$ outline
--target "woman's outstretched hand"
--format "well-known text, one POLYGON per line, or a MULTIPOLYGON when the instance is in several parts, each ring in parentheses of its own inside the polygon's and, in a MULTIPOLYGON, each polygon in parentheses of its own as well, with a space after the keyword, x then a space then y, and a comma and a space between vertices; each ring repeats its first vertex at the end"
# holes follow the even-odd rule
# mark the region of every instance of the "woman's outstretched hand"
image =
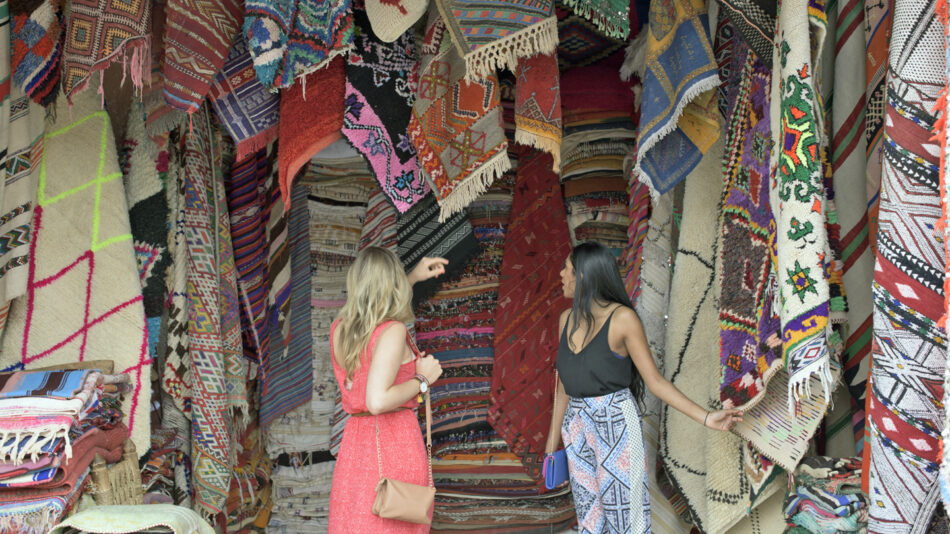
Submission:
POLYGON ((445 273, 445 267, 449 262, 447 259, 439 257, 423 257, 408 275, 409 283, 413 284, 439 276, 445 273))
POLYGON ((735 409, 722 410, 709 412, 704 425, 715 430, 726 431, 730 431, 738 422, 742 421, 743 411, 735 409))

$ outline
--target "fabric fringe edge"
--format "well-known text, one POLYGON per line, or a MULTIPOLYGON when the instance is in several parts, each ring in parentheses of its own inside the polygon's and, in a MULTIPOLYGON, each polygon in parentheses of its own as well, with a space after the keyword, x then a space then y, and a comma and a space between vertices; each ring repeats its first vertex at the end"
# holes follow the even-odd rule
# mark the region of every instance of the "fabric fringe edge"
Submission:
MULTIPOLYGON (((789 372, 788 406, 790 415, 795 415, 798 403, 803 399, 812 396, 811 380, 813 376, 818 376, 821 382, 825 404, 831 409, 832 401, 831 395, 836 381, 831 369, 830 353, 819 362, 808 365, 797 372, 795 377, 789 372)), ((830 346, 835 343, 828 338, 824 343, 825 351, 831 352, 830 346)), ((834 335, 829 326, 825 333, 826 338, 834 335)))
POLYGON ((491 76, 496 70, 506 68, 514 72, 517 66, 519 57, 530 57, 538 54, 547 55, 555 52, 559 43, 557 23, 557 18, 552 16, 540 22, 464 54, 464 59, 466 66, 465 81, 472 82, 478 78, 491 76))
MULTIPOLYGON (((143 91, 146 79, 150 79, 151 67, 151 35, 130 37, 124 41, 107 57, 99 60, 90 67, 89 73, 81 82, 76 85, 67 93, 64 88, 68 103, 72 106, 72 98, 87 89, 93 73, 100 72, 100 86, 98 90, 104 106, 104 91, 103 87, 104 71, 121 57, 123 62, 123 77, 120 85, 124 85, 127 75, 131 75, 132 82, 135 89, 143 91), (129 63, 131 52, 131 66, 129 63)), ((66 62, 65 54, 60 61, 66 62)), ((65 79, 61 82, 65 84, 65 79)))
POLYGON ((242 162, 250 156, 259 151, 265 148, 271 143, 278 138, 278 129, 276 125, 266 130, 242 141, 236 143, 236 149, 235 162, 238 163, 242 162))
POLYGON ((551 154, 553 160, 552 167, 553 172, 559 173, 561 165, 561 137, 555 138, 542 135, 538 133, 524 129, 518 126, 516 118, 516 127, 514 135, 514 141, 519 144, 532 147, 551 154))
POLYGON ((587 0, 564 0, 564 4, 571 8, 575 13, 592 22, 609 37, 621 39, 627 39, 630 31, 629 24, 629 6, 624 14, 620 23, 613 21, 605 14, 601 8, 595 7, 587 0))
POLYGON ((296 74, 290 84, 282 87, 276 86, 270 88, 269 92, 278 94, 280 90, 290 88, 295 81, 299 80, 302 85, 302 97, 305 102, 307 100, 306 89, 306 77, 315 72, 327 68, 337 57, 344 57, 352 51, 355 45, 351 43, 342 48, 331 50, 327 57, 318 63, 307 68, 296 74))
POLYGON ((50 506, 45 506, 39 510, 32 510, 23 514, 17 514, 0 517, 0 532, 15 532, 21 534, 44 534, 51 531, 58 518, 60 511, 50 506))
POLYGON ((642 169, 643 158, 656 144, 678 127, 679 120, 686 106, 696 98, 707 91, 716 89, 721 83, 718 75, 698 82, 687 90, 683 95, 670 118, 658 132, 650 137, 638 139, 638 154, 634 169, 641 182, 646 177, 651 183, 644 182, 651 187, 651 194, 654 190, 651 177, 642 169))
POLYGON ((458 186, 444 199, 438 199, 440 210, 438 221, 442 223, 457 212, 461 211, 488 189, 495 180, 511 168, 511 163, 506 150, 501 150, 491 158, 458 186))
POLYGON ((44 446, 60 437, 65 439, 65 457, 68 459, 72 457, 72 450, 68 434, 70 426, 63 424, 59 424, 29 432, 13 431, 7 431, 0 433, 0 459, 4 461, 9 460, 16 465, 21 463, 28 455, 32 461, 36 461, 44 446), (23 437, 27 440, 20 444, 23 437))

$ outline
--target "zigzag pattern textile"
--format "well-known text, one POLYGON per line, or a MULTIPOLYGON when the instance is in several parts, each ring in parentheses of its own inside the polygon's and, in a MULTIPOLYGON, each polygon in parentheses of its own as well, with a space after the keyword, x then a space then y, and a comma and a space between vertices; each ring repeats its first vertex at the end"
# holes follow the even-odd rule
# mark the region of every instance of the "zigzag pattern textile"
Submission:
POLYGON ((354 33, 351 0, 246 0, 243 29, 259 80, 268 89, 291 87, 296 78, 304 76, 328 65, 333 59, 346 53, 351 49, 354 33))
POLYGON ((168 0, 165 10, 167 15, 164 46, 165 50, 163 73, 165 82, 164 97, 170 107, 191 113, 197 111, 203 100, 208 94, 215 77, 224 65, 230 49, 239 28, 241 10, 239 0, 168 0))
POLYGON ((945 41, 945 29, 936 18, 935 3, 921 0, 898 0, 894 6, 894 23, 889 53, 879 226, 873 288, 874 316, 871 377, 867 401, 869 443, 865 448, 865 463, 868 467, 867 492, 870 498, 869 533, 913 533, 926 531, 939 501, 937 479, 939 436, 945 423, 942 401, 947 349, 945 329, 937 324, 944 310, 945 248, 932 230, 942 214, 939 184, 939 149, 931 139, 936 117, 931 112, 947 83, 945 41))

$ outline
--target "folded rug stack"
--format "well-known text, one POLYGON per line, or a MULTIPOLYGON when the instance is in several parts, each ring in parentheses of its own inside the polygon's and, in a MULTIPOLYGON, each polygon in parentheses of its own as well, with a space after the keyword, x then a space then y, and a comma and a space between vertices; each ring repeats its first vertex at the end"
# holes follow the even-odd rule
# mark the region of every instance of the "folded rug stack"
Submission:
POLYGON ((805 457, 799 465, 794 474, 795 487, 786 497, 784 510, 789 533, 794 534, 814 533, 819 534, 834 534, 848 532, 867 532, 868 507, 867 496, 861 491, 861 458, 805 457))
POLYGON ((47 532, 69 511, 85 491, 92 461, 99 455, 109 464, 122 460, 123 443, 129 436, 128 428, 122 423, 121 395, 132 388, 128 375, 105 375, 97 370, 56 370, 52 371, 21 371, 0 374, 0 503, 0 532, 47 532))

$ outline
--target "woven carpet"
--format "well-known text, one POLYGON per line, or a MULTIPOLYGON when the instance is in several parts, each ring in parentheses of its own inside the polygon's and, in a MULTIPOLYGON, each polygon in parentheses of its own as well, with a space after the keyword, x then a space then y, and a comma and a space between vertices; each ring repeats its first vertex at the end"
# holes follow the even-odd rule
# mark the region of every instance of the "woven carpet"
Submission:
POLYGON ((397 212, 381 188, 374 188, 368 195, 367 209, 363 227, 361 233, 358 251, 370 246, 377 246, 396 252, 398 244, 398 235, 396 229, 397 212))
POLYGON ((775 241, 774 221, 769 203, 769 142, 771 135, 768 96, 770 90, 771 72, 753 54, 750 47, 741 42, 736 44, 732 59, 732 71, 736 79, 728 82, 731 103, 725 144, 724 165, 726 184, 720 233, 723 241, 720 257, 723 267, 719 312, 721 385, 719 398, 724 407, 747 408, 759 401, 766 392, 767 381, 782 367, 780 325, 772 304, 775 290, 771 259, 772 247, 775 241))
POLYGON ((207 107, 203 106, 196 116, 195 127, 186 137, 184 227, 188 253, 187 280, 189 353, 192 376, 192 423, 195 500, 195 507, 209 517, 223 511, 230 484, 233 453, 234 426, 230 409, 227 373, 230 357, 223 321, 226 311, 223 294, 226 290, 222 283, 225 270, 225 247, 230 248, 230 231, 224 236, 227 244, 222 243, 219 217, 222 211, 227 215, 223 180, 214 163, 215 153, 222 148, 215 143, 207 107))
POLYGON ((571 305, 561 294, 560 279, 556 268, 570 252, 569 235, 564 222, 566 218, 557 175, 551 171, 550 154, 527 148, 519 152, 518 175, 511 211, 513 215, 506 238, 506 253, 503 258, 495 322, 499 326, 495 339, 495 369, 493 373, 489 422, 523 461, 531 476, 540 477, 539 457, 543 452, 550 420, 549 405, 532 400, 551 398, 553 393, 553 361, 557 344, 557 316, 571 305))
POLYGON ((144 111, 140 102, 133 102, 129 114, 128 123, 120 157, 134 248, 142 290, 149 340, 148 348, 152 357, 156 357, 156 350, 167 293, 165 281, 166 273, 171 265, 171 256, 168 247, 168 208, 166 198, 165 183, 159 173, 159 147, 145 133, 144 111))
POLYGON ((771 69, 773 65, 773 52, 778 0, 721 0, 719 4, 719 18, 728 18, 739 34, 766 68, 771 69))
POLYGON ((301 84, 297 84, 281 94, 280 115, 284 119, 279 122, 279 178, 280 192, 289 208, 290 187, 297 174, 313 156, 340 138, 340 133, 343 123, 345 82, 344 77, 344 63, 342 58, 332 62, 325 68, 307 75, 301 84), (307 100, 306 93, 307 83, 311 86, 311 98, 307 100))
POLYGON ((770 186, 770 203, 776 223, 777 275, 781 305, 778 310, 782 325, 783 355, 790 378, 789 411, 805 397, 811 394, 822 395, 828 403, 834 381, 831 375, 831 356, 826 338, 829 334, 829 286, 826 272, 830 251, 825 219, 828 208, 825 196, 823 171, 819 145, 823 134, 822 116, 812 72, 821 48, 813 51, 812 42, 823 43, 826 22, 823 6, 811 6, 804 0, 795 0, 783 5, 779 15, 777 39, 782 42, 782 54, 776 47, 774 63, 781 65, 781 70, 772 78, 771 107, 772 141, 779 149, 771 154, 771 164, 775 171, 775 178, 770 186), (812 374, 819 376, 823 388, 812 392, 806 387, 812 374))
POLYGON ((515 102, 515 120, 516 128, 514 138, 517 143, 543 150, 551 154, 553 158, 553 167, 556 172, 560 168, 562 127, 559 74, 556 54, 538 54, 520 62, 515 70, 516 83, 515 102))
POLYGON ((364 11, 354 14, 357 31, 353 51, 347 55, 345 110, 342 133, 349 141, 369 162, 383 191, 400 213, 404 213, 429 192, 429 186, 420 173, 415 150, 407 135, 414 97, 408 79, 416 64, 414 33, 405 32, 392 43, 383 42, 373 35, 364 11))
MULTIPOLYGON (((935 140, 942 145, 939 173, 939 179, 941 202, 941 217, 936 226, 937 231, 942 233, 944 248, 944 267, 950 265, 950 226, 948 222, 950 218, 950 189, 948 189, 948 166, 950 162, 947 151, 948 145, 948 125, 946 113, 950 97, 950 92, 944 90, 939 97, 935 112, 943 111, 943 115, 935 125, 935 140)), ((945 455, 941 447, 940 456, 940 471, 938 482, 940 486, 944 508, 946 510, 950 501, 950 455, 945 455)), ((950 5, 942 0, 938 5, 937 14, 943 24, 946 44, 950 46, 950 5)), ((950 386, 950 370, 945 370, 944 377, 944 421, 950 421, 950 404, 947 397, 950 386)), ((937 323, 946 329, 947 315, 947 303, 950 292, 945 277, 944 284, 944 314, 937 323)), ((950 425, 945 424, 941 436, 941 444, 950 439, 950 425)), ((947 73, 950 78, 950 62, 948 62, 947 73)))
POLYGON ((279 96, 266 90, 256 77, 250 53, 243 34, 238 33, 234 40, 225 63, 216 76, 210 90, 209 97, 215 113, 236 144, 236 159, 239 163, 256 151, 263 149, 271 142, 277 138, 279 113, 279 96))
MULTIPOLYGON (((398 245, 397 252, 407 272, 411 271, 423 257, 443 257, 450 261, 443 276, 447 277, 464 268, 467 262, 478 250, 478 244, 465 211, 457 213, 443 222, 439 222, 439 207, 434 197, 430 195, 424 198, 406 213, 398 216, 396 224, 398 245)), ((433 295, 442 281, 438 278, 416 283, 413 287, 413 299, 416 303, 433 295)))
POLYGON ((134 87, 142 89, 150 72, 151 2, 144 0, 74 0, 69 3, 67 15, 65 45, 62 60, 63 91, 70 101, 80 91, 85 89, 93 72, 101 72, 113 62, 121 59, 126 66, 129 61, 132 67, 123 72, 129 74, 134 87))
POLYGON ((644 261, 643 254, 644 243, 649 227, 652 203, 649 187, 635 179, 631 173, 628 185, 629 189, 628 194, 628 215, 629 223, 627 232, 628 242, 620 259, 621 273, 624 278, 625 289, 632 302, 636 303, 641 292, 641 272, 644 261))
POLYGON ((198 110, 204 97, 208 94, 215 77, 224 65, 230 48, 239 29, 241 8, 239 0, 168 0, 165 9, 167 17, 165 28, 165 51, 163 71, 165 80, 164 97, 170 107, 193 113, 198 110))
POLYGON ((564 0, 564 3, 572 8, 574 12, 589 20, 605 35, 611 38, 626 40, 630 33, 629 17, 630 5, 629 0, 564 0))
POLYGON ((258 78, 268 89, 287 88, 293 85, 295 80, 327 66, 336 58, 345 54, 352 48, 354 30, 351 5, 351 0, 248 0, 245 4, 245 15, 243 28, 254 63, 258 78))
POLYGON ((38 176, 37 203, 34 213, 27 292, 12 304, 4 339, 0 365, 1 369, 36 368, 98 358, 107 353, 115 362, 115 370, 131 374, 133 390, 124 400, 122 410, 128 417, 128 425, 137 450, 144 452, 149 448, 150 359, 146 346, 145 317, 126 204, 111 126, 106 112, 100 110, 97 95, 85 92, 74 99, 71 120, 68 113, 58 113, 56 122, 48 127, 38 176), (90 145, 90 140, 98 140, 98 145, 90 145))
POLYGON ((717 67, 708 36, 708 20, 705 3, 700 0, 674 0, 663 9, 655 10, 649 20, 649 32, 646 38, 646 70, 642 80, 643 91, 636 168, 642 180, 649 180, 654 190, 660 194, 664 194, 689 174, 719 135, 718 116, 707 102, 714 96, 709 91, 719 85, 717 67))
POLYGON ((869 237, 872 245, 877 233, 877 220, 882 171, 882 141, 884 132, 886 89, 886 79, 889 45, 893 22, 892 2, 880 3, 866 2, 864 14, 865 18, 865 31, 866 49, 865 70, 866 82, 865 135, 867 142, 866 164, 869 231, 869 237))
POLYGON ((482 0, 434 0, 452 40, 465 63, 464 68, 468 80, 492 77, 499 68, 515 71, 520 60, 539 54, 551 54, 558 47, 557 20, 554 16, 554 0, 503 0, 494 2, 482 0))
POLYGON ((898 1, 894 7, 894 24, 889 53, 883 169, 874 284, 874 320, 870 388, 867 401, 869 444, 865 449, 865 463, 869 470, 866 491, 870 497, 869 532, 926 532, 939 499, 937 480, 939 435, 945 425, 942 390, 947 356, 945 330, 936 324, 944 313, 945 249, 932 229, 941 216, 939 181, 939 147, 931 141, 935 118, 931 112, 947 82, 944 44, 946 32, 935 15, 934 2, 898 1))
POLYGON ((9 101, 9 117, 6 123, 8 136, 4 154, 1 162, 3 183, 0 189, 0 239, 4 244, 0 253, 0 307, 4 307, 13 298, 23 295, 27 289, 30 249, 33 232, 31 226, 35 204, 35 193, 39 175, 40 161, 44 148, 44 123, 45 113, 42 107, 31 101, 19 88, 13 87, 9 101))
POLYGON ((61 37, 63 32, 58 3, 54 0, 48 0, 41 3, 31 11, 17 13, 17 6, 13 6, 11 41, 12 52, 11 65, 12 79, 14 84, 29 97, 39 104, 46 106, 54 101, 58 93, 61 75, 60 62, 62 55, 63 45, 61 37))
POLYGON ((864 22, 864 6, 857 2, 843 2, 838 4, 834 88, 831 122, 833 131, 830 148, 837 219, 840 229, 840 259, 843 265, 843 283, 848 302, 847 321, 849 329, 842 358, 844 378, 850 393, 849 404, 854 407, 853 430, 855 443, 863 441, 865 392, 870 365, 871 295, 869 290, 873 271, 873 236, 869 234, 868 211, 867 141, 865 137, 867 105, 864 86, 850 82, 862 79, 865 74, 865 39, 860 27, 864 22))
POLYGON ((430 8, 419 64, 419 84, 409 128, 409 136, 417 151, 421 167, 435 194, 441 208, 440 219, 444 220, 461 210, 487 189, 496 178, 510 168, 511 164, 507 156, 507 142, 502 124, 498 76, 493 72, 470 83, 463 80, 466 74, 466 66, 447 32, 446 23, 436 10, 430 8))
MULTIPOLYGON (((571 9, 567 8, 560 3, 556 3, 555 13, 558 19, 558 33, 559 41, 557 53, 559 67, 562 72, 574 67, 591 65, 613 56, 622 50, 626 44, 625 40, 607 37, 589 20, 576 14, 571 9)), ((639 28, 639 20, 632 19, 629 24, 634 28, 639 28)), ((630 10, 632 16, 636 17, 635 10, 630 10)))

